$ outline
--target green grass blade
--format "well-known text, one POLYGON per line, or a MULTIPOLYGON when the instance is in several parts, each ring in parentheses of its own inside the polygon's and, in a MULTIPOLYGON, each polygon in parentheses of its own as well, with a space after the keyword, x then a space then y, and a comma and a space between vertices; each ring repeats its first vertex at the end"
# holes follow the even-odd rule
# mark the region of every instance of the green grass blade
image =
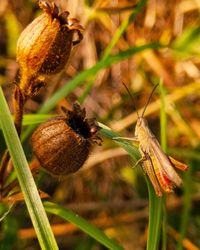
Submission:
POLYGON ((184 175, 184 187, 183 206, 183 210, 181 216, 180 231, 180 235, 177 246, 176 250, 180 250, 184 249, 183 244, 183 240, 186 236, 191 215, 192 201, 192 190, 193 186, 192 173, 192 164, 191 164, 188 170, 184 175))
POLYGON ((158 246, 160 238, 161 225, 162 209, 162 198, 157 197, 151 183, 150 182, 146 176, 148 189, 149 195, 149 213, 148 232, 147 246, 146 249, 149 250, 155 250, 159 249, 158 246))
MULTIPOLYGON (((47 121, 47 120, 52 118, 56 116, 52 114, 27 114, 23 116, 23 126, 37 124, 43 123, 43 122, 47 121)), ((0 124, 0 128, 1 130, 1 126, 0 124)))
POLYGON ((200 54, 200 45, 199 47, 200 41, 200 27, 199 24, 196 28, 196 26, 190 26, 184 29, 183 33, 176 39, 172 45, 172 50, 175 54, 176 57, 179 58, 185 59, 192 56, 197 56, 197 58, 200 54))
POLYGON ((141 0, 134 8, 130 16, 122 22, 122 23, 115 33, 111 41, 105 51, 103 57, 103 59, 107 58, 119 40, 122 35, 125 31, 129 24, 134 21, 136 17, 141 11, 143 7, 146 3, 148 1, 144 0, 141 0))
MULTIPOLYGON (((86 79, 90 80, 90 76, 91 77, 101 70, 110 66, 113 64, 123 60, 132 56, 137 53, 141 52, 147 49, 156 49, 163 48, 163 46, 158 43, 150 43, 152 44, 148 44, 136 47, 131 47, 127 50, 121 52, 115 55, 113 55, 105 59, 100 60, 102 61, 97 62, 97 64, 92 67, 88 69, 83 71, 57 91, 42 107, 39 111, 39 114, 44 113, 42 114, 47 113, 55 107, 60 100, 64 98, 70 93, 77 87, 83 84, 86 79)), ((34 129, 36 127, 34 126, 30 126, 22 135, 22 141, 26 139, 34 129)))
POLYGON ((134 47, 132 47, 115 55, 109 57, 100 61, 94 66, 89 69, 82 72, 56 92, 44 105, 40 110, 39 113, 46 113, 53 109, 57 104, 60 100, 67 96, 70 93, 77 87, 83 84, 84 80, 91 77, 95 74, 101 70, 110 66, 113 64, 123 60, 135 54, 145 50, 148 49, 157 49, 163 47, 157 43, 150 43, 152 44, 147 44, 142 46, 134 47))
MULTIPOLYGON (((166 213, 163 214, 163 208, 165 212, 165 198, 160 198, 155 195, 155 192, 149 180, 147 180, 148 189, 149 193, 149 226, 148 233, 147 246, 147 250, 157 250, 159 245, 160 239, 161 225, 163 221, 163 228, 162 226, 163 232, 163 238, 164 242, 162 250, 163 249, 164 250, 166 246, 166 224, 165 226, 166 218, 166 213)), ((165 95, 164 94, 164 90, 162 86, 162 82, 160 82, 161 96, 161 142, 162 146, 166 149, 166 121, 165 106, 164 99, 165 95)))
MULTIPOLYGON (((130 23, 131 22, 133 22, 136 17, 141 11, 146 2, 146 0, 142 0, 137 4, 139 5, 135 6, 131 14, 128 18, 124 20, 116 31, 111 41, 105 50, 103 54, 102 59, 104 60, 109 57, 110 53, 111 55, 112 50, 115 46, 123 34, 130 23)), ((92 79, 89 80, 88 84, 87 84, 84 92, 80 98, 79 97, 79 102, 82 103, 87 96, 93 85, 96 75, 94 73, 92 79)))
MULTIPOLYGON (((161 146, 164 152, 168 151, 167 150, 167 138, 166 134, 167 122, 166 109, 165 100, 166 92, 163 86, 163 81, 160 81, 160 94, 161 102, 160 117, 160 121, 161 139, 161 146)), ((166 200, 166 195, 163 196, 162 209, 162 246, 162 250, 166 250, 167 248, 167 219, 166 200)))
POLYGON ((0 88, 0 123, 9 152, 16 171, 20 186, 23 193, 26 204, 33 224, 41 247, 41 249, 50 249, 54 250, 58 249, 54 236, 51 230, 51 228, 40 198, 34 181, 31 173, 21 144, 18 136, 8 107, 1 87, 0 88))
POLYGON ((27 114, 23 116, 23 126, 29 125, 38 124, 42 123, 56 116, 52 114, 27 114))
POLYGON ((44 202, 44 206, 46 211, 50 213, 58 216, 77 226, 79 228, 84 232, 89 235, 97 241, 104 245, 106 248, 114 250, 123 250, 123 248, 117 244, 114 240, 111 239, 107 236, 99 229, 94 226, 87 221, 71 211, 61 206, 54 203, 48 202, 44 202))

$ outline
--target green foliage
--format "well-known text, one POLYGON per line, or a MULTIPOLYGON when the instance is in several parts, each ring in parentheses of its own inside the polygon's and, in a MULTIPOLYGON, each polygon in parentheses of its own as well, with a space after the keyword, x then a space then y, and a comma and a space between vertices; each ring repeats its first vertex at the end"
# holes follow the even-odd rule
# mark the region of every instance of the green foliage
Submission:
POLYGON ((172 47, 177 58, 187 58, 193 56, 199 56, 200 54, 200 26, 195 26, 193 27, 189 27, 185 29, 181 36, 177 38, 174 42, 172 47))
POLYGON ((44 205, 46 211, 50 213, 60 217, 65 220, 75 225, 88 235, 92 237, 99 242, 105 246, 106 248, 114 250, 123 250, 123 248, 116 243, 111 239, 106 236, 102 231, 91 224, 76 214, 75 214, 71 211, 56 204, 49 202, 45 202, 44 205))

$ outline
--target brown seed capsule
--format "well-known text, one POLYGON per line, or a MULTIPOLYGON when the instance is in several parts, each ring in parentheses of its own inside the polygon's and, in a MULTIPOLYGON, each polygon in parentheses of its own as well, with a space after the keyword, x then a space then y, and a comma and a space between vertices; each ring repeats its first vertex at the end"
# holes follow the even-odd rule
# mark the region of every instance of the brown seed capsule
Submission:
POLYGON ((92 143, 101 144, 101 140, 96 134, 99 129, 99 127, 94 119, 86 119, 86 114, 85 109, 81 109, 80 105, 76 102, 73 106, 73 110, 71 111, 64 109, 65 116, 56 118, 48 121, 38 127, 32 136, 32 141, 33 151, 40 163, 43 168, 44 168, 54 175, 60 176, 69 174, 77 171, 84 163, 88 156, 90 152, 92 147, 92 143))
POLYGON ((39 0, 39 5, 41 9, 45 12, 35 19, 25 29, 21 34, 18 40, 16 53, 17 57, 20 67, 20 74, 23 79, 20 84, 21 89, 27 91, 27 82, 34 84, 34 82, 38 77, 45 76, 50 74, 54 74, 59 72, 63 69, 69 58, 71 51, 73 45, 79 43, 83 38, 82 34, 83 28, 76 19, 72 18, 68 18, 69 12, 66 11, 59 14, 58 7, 54 3, 50 3, 44 0, 39 0), (74 33, 77 33, 78 39, 74 41, 74 33))

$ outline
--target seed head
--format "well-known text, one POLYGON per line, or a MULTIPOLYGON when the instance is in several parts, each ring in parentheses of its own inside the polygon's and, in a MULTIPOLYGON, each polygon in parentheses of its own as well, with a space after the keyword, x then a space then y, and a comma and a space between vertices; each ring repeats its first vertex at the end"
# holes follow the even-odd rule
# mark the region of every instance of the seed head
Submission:
MULTIPOLYGON (((40 7, 43 11, 43 13, 32 21, 25 29, 21 34, 18 40, 16 53, 18 62, 20 66, 20 74, 24 81, 29 82, 32 84, 34 83, 35 79, 41 79, 41 76, 44 76, 57 73, 63 69, 67 62, 69 58, 71 52, 72 46, 80 42, 83 38, 82 34, 83 28, 79 23, 77 19, 73 18, 72 19, 68 18, 70 12, 64 11, 66 12, 59 13, 58 7, 53 3, 49 3, 48 1, 40 0, 38 3, 40 7), (79 38, 76 40, 74 40, 74 36, 75 32, 79 38)), ((27 92, 27 83, 23 83, 21 87, 23 90, 25 84, 27 92)))
POLYGON ((78 103, 74 103, 72 112, 63 108, 64 116, 53 119, 46 122, 38 127, 32 136, 32 141, 33 151, 40 163, 42 167, 54 175, 60 176, 65 175, 76 172, 84 163, 88 157, 94 143, 101 144, 101 139, 95 134, 98 132, 99 128, 95 119, 87 119, 85 109, 81 109, 80 105, 78 103))

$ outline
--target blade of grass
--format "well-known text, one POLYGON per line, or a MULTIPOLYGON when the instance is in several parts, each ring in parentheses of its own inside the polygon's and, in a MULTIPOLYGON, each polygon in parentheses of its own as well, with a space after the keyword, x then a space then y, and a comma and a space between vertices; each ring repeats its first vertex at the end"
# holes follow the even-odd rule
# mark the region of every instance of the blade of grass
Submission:
POLYGON ((120 38, 125 31, 129 24, 134 21, 136 17, 141 11, 143 7, 146 3, 148 1, 144 0, 141 0, 134 8, 131 14, 127 19, 123 20, 122 24, 120 26, 115 33, 111 41, 105 51, 103 55, 103 59, 107 58, 111 52, 114 47, 117 43, 120 38))
MULTIPOLYGON (((97 64, 92 67, 88 69, 83 71, 57 91, 41 108, 37 113, 41 114, 47 113, 55 107, 60 100, 64 98, 70 93, 77 87, 83 84, 86 79, 88 79, 104 68, 108 67, 113 64, 130 57, 137 53, 138 53, 147 49, 156 49, 163 48, 163 46, 158 43, 150 43, 152 44, 148 44, 136 47, 132 47, 115 55, 113 55, 105 59, 103 59, 97 63, 97 64)), ((22 135, 22 141, 24 141, 30 134, 33 130, 34 130, 35 126, 29 126, 31 127, 27 128, 22 135)))
MULTIPOLYGON (((39 124, 46 121, 47 120, 52 118, 56 116, 52 114, 27 114, 23 116, 23 126, 37 124, 39 124)), ((1 125, 0 128, 1 130, 1 125)))
POLYGON ((84 80, 95 74, 101 70, 110 66, 113 64, 130 57, 131 56, 147 49, 157 49, 162 47, 160 44, 156 43, 153 43, 145 45, 136 47, 131 47, 127 50, 121 52, 115 55, 109 57, 100 61, 94 66, 89 69, 82 72, 56 92, 42 107, 39 112, 40 113, 46 113, 53 109, 60 100, 65 97, 70 93, 78 86, 82 85, 84 80))
POLYGON ((34 181, 31 173, 21 144, 18 136, 8 107, 1 87, 0 88, 0 122, 1 126, 8 149, 17 175, 22 192, 23 192, 25 201, 33 224, 41 247, 41 249, 50 249, 54 250, 58 249, 54 236, 51 230, 51 228, 40 198, 34 181))
POLYGON ((77 226, 79 228, 84 232, 89 235, 97 241, 99 242, 107 248, 109 249, 116 250, 122 250, 124 249, 113 240, 109 238, 100 230, 91 224, 87 221, 71 211, 65 208, 54 203, 48 202, 44 202, 44 206, 46 211, 50 213, 58 216, 77 226))
POLYGON ((53 114, 27 114, 23 116, 23 125, 27 125, 38 124, 42 123, 56 116, 53 114))
POLYGON ((172 46, 172 50, 177 58, 185 59, 192 56, 197 56, 197 58, 200 54, 200 49, 199 45, 200 41, 200 29, 199 25, 195 26, 189 26, 184 29, 182 34, 173 42, 172 46))
MULTIPOLYGON (((161 79, 160 84, 160 95, 161 101, 160 118, 160 122, 161 140, 161 146, 164 152, 168 151, 167 150, 167 139, 166 132, 167 122, 166 109, 165 100, 166 92, 163 86, 163 82, 161 79)), ((163 196, 162 207, 162 246, 162 250, 166 250, 167 248, 167 219, 166 200, 166 195, 163 196)))
POLYGON ((159 244, 160 236, 161 223, 162 211, 162 198, 156 197, 155 192, 150 182, 146 176, 147 186, 148 186, 149 200, 149 213, 148 232, 147 246, 146 249, 149 250, 155 250, 159 249, 158 244, 159 244))
POLYGON ((188 226, 190 219, 191 214, 192 198, 192 190, 193 186, 192 173, 192 169, 195 164, 193 165, 191 160, 191 162, 190 166, 188 170, 184 175, 184 187, 183 206, 183 210, 181 215, 180 232, 180 237, 178 241, 177 248, 175 249, 180 250, 184 249, 183 246, 183 241, 186 236, 186 231, 187 233, 188 226))
MULTIPOLYGON (((148 179, 147 181, 148 188, 149 194, 149 224, 148 233, 147 246, 147 250, 157 250, 159 245, 160 240, 161 224, 163 225, 162 229, 163 229, 163 243, 162 250, 166 249, 166 224, 165 226, 166 221, 165 202, 165 198, 160 198, 156 197, 155 193, 152 186, 149 181, 148 179), (162 209, 164 209, 164 214, 162 210, 162 209)), ((161 128, 161 144, 164 148, 166 151, 166 123, 165 102, 165 97, 164 90, 162 84, 162 82, 160 82, 161 104, 161 110, 160 114, 161 120, 160 124, 161 128)))
MULTIPOLYGON (((124 35, 123 34, 130 23, 134 21, 136 17, 141 11, 146 2, 146 0, 142 0, 135 6, 134 6, 133 10, 130 16, 122 22, 120 26, 116 31, 108 46, 107 47, 104 52, 102 58, 104 60, 109 57, 110 54, 122 35, 124 35)), ((82 103, 88 94, 92 87, 97 73, 93 75, 92 79, 90 79, 82 95, 79 99, 79 102, 82 103)))

